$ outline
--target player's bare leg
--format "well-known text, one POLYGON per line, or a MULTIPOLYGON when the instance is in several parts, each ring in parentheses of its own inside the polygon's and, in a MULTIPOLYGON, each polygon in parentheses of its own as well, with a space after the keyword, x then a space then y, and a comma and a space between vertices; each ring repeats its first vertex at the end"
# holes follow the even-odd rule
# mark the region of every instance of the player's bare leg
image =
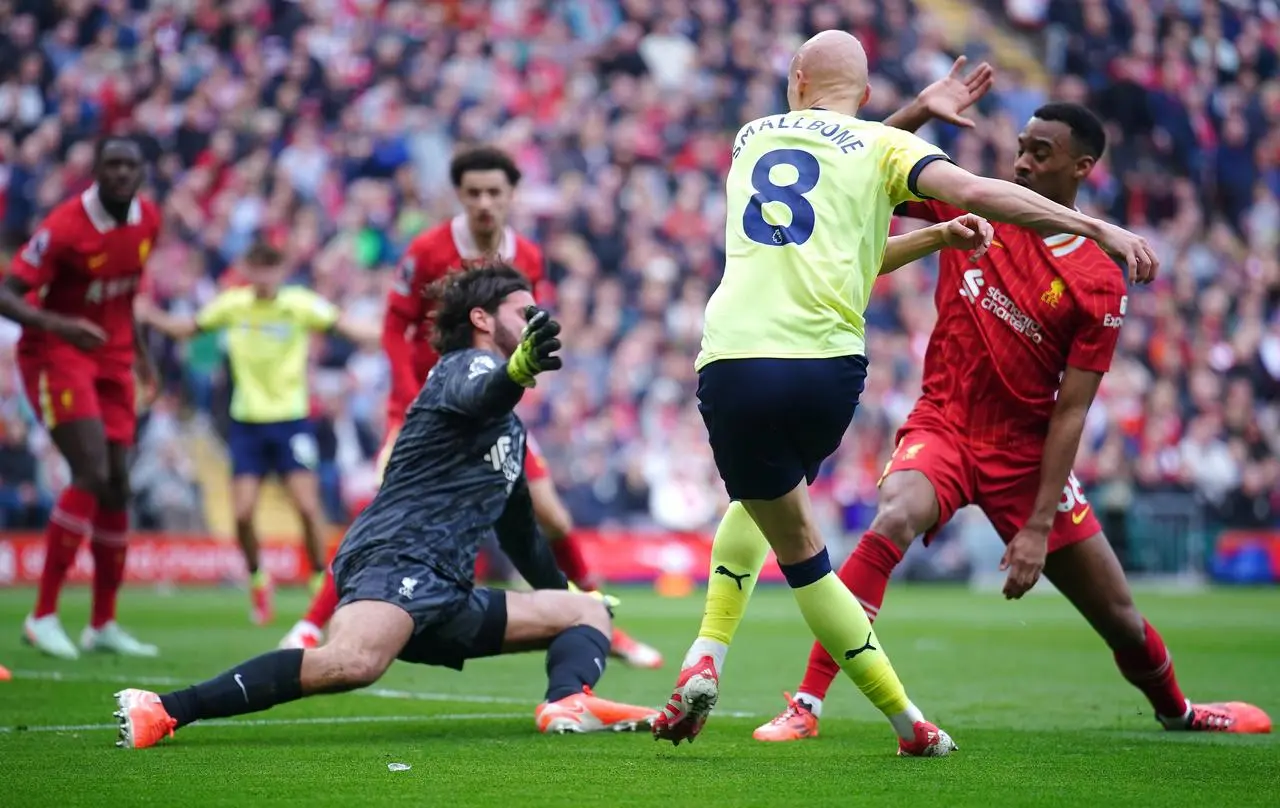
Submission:
POLYGON ((71 480, 58 499, 45 532, 46 552, 35 607, 23 624, 23 640, 46 654, 66 659, 75 659, 80 654, 61 625, 58 615, 58 596, 85 536, 93 532, 99 499, 108 488, 109 464, 104 425, 99 419, 81 419, 55 425, 50 430, 51 439, 68 464, 71 480))
POLYGON ((261 477, 249 474, 241 474, 233 477, 231 486, 233 514, 237 540, 243 555, 250 578, 251 621, 260 626, 270 622, 273 616, 273 587, 270 577, 261 566, 260 546, 254 523, 254 516, 260 493, 261 477))
POLYGON ((359 601, 340 608, 334 617, 330 640, 322 648, 276 650, 247 661, 203 683, 163 695, 139 689, 126 689, 115 694, 118 708, 115 715, 121 725, 118 746, 129 748, 151 747, 180 728, 197 720, 240 715, 259 711, 308 696, 349 691, 372 685, 383 675, 413 634, 414 620, 400 607, 380 601, 359 601))
POLYGON ((311 584, 313 594, 318 592, 323 583, 326 568, 324 538, 325 526, 320 499, 318 479, 314 472, 307 470, 298 470, 287 474, 284 481, 286 490, 299 516, 303 526, 305 547, 313 574, 311 584))
MULTIPOLYGON (((877 512, 869 528, 837 574, 858 600, 872 624, 882 605, 892 571, 916 537, 931 529, 938 522, 939 512, 935 490, 925 475, 915 469, 889 473, 880 484, 877 512)), ((762 741, 789 741, 817 737, 823 702, 832 683, 840 672, 840 667, 820 643, 814 642, 804 676, 794 698, 787 694, 787 706, 778 716, 755 730, 753 737, 762 741)))
MULTIPOLYGON (((555 554, 559 566, 569 579, 582 589, 589 591, 598 589, 600 581, 589 571, 573 533, 572 517, 560 498, 550 477, 528 480, 536 520, 555 554)), ((651 669, 661 668, 663 661, 661 653, 656 649, 635 639, 615 625, 611 639, 611 654, 632 667, 651 669)))
POLYGON ((1145 619, 1134 604, 1131 591, 1121 566, 1105 536, 1100 533, 1082 541, 1059 549, 1047 556, 1044 574, 1072 603, 1113 651, 1117 666, 1128 681, 1140 690, 1152 705, 1157 718, 1166 729, 1242 733, 1268 733, 1271 728, 1270 718, 1259 708, 1243 702, 1192 704, 1183 694, 1177 682, 1171 656, 1158 632, 1145 619))
POLYGON ((102 651, 131 656, 153 657, 159 653, 156 646, 141 642, 122 629, 115 618, 119 591, 123 583, 128 549, 128 506, 131 494, 129 480, 129 446, 119 442, 107 442, 108 480, 99 500, 90 545, 94 561, 93 593, 91 621, 81 636, 81 647, 86 651, 102 651))
POLYGON ((538 590, 533 592, 506 592, 507 621, 502 644, 502 653, 512 653, 546 649, 548 685, 544 700, 535 711, 536 726, 544 733, 579 733, 599 731, 630 731, 650 726, 657 715, 657 710, 601 699, 591 689, 603 674, 609 653, 612 618, 603 602, 591 594, 565 591, 538 590))

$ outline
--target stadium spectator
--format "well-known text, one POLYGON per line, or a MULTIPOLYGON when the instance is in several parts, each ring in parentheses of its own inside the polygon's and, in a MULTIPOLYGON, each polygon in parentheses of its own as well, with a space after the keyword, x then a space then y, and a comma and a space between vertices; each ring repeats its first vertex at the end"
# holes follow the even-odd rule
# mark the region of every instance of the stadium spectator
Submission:
MULTIPOLYGON (((515 225, 545 245, 567 335, 566 371, 533 392, 522 405, 580 524, 699 529, 712 523, 725 498, 707 456, 691 394, 701 310, 719 274, 727 141, 740 122, 779 108, 787 54, 817 28, 846 27, 864 39, 873 69, 871 114, 885 115, 950 65, 953 50, 977 53, 983 31, 948 32, 908 0, 778 4, 757 0, 561 0, 557 2, 244 0, 188 6, 142 2, 48 4, 0 1, 0 150, 4 238, 12 245, 50 205, 87 183, 88 141, 103 131, 136 133, 159 158, 151 189, 163 203, 167 230, 155 253, 155 294, 170 311, 191 311, 212 296, 255 234, 264 234, 297 260, 291 272, 349 310, 376 319, 394 261, 413 234, 453 212, 444 156, 461 143, 490 142, 515 154, 525 174, 515 225)), ((1194 491, 1206 518, 1225 525, 1276 525, 1280 517, 1280 260, 1280 20, 1251 1, 1152 3, 1141 0, 988 0, 990 19, 1045 47, 1052 86, 1009 68, 977 112, 975 129, 924 132, 967 168, 1000 177, 1026 113, 1048 97, 1087 101, 1108 119, 1112 148, 1082 197, 1085 208, 1144 231, 1168 261, 1163 281, 1130 297, 1118 358, 1094 406, 1077 471, 1084 483, 1117 504, 1158 491, 1194 491)), ((935 266, 928 260, 880 281, 867 315, 872 371, 853 433, 821 482, 826 500, 861 527, 894 432, 917 393, 935 266)), ((345 399, 324 404, 337 444, 325 480, 349 508, 368 484, 368 435, 379 435, 386 366, 376 355, 338 353, 331 345, 316 356, 317 373, 338 374, 345 399)), ((198 412, 216 416, 225 381, 212 343, 166 348, 167 387, 198 412)))

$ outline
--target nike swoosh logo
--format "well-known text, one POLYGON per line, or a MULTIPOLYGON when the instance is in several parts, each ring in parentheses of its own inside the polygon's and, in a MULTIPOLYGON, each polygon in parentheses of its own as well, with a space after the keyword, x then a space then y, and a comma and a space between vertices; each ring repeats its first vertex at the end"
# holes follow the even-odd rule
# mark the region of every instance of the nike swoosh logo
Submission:
POLYGON ((1083 510, 1077 513, 1073 513, 1071 517, 1073 524, 1080 525, 1091 510, 1091 506, 1086 506, 1083 510))
POLYGON ((234 680, 240 688, 247 704, 251 703, 250 702, 245 685, 240 674, 236 673, 233 677, 234 680))

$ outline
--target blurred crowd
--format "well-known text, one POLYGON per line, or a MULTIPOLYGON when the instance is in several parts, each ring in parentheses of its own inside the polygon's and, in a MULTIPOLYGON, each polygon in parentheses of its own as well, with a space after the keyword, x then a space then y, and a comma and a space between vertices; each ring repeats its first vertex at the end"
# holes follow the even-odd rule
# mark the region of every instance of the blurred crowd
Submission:
MULTIPOLYGON (((1144 231, 1165 259, 1164 278, 1131 296, 1119 355, 1092 411, 1077 473, 1115 504, 1146 491, 1191 491, 1215 519, 1232 526, 1276 523, 1280 379, 1280 79, 1277 75, 1278 22, 1275 2, 1104 0, 975 2, 966 31, 948 31, 908 0, 492 0, 0 0, 0 205, 7 249, 21 242, 43 211, 87 185, 93 138, 104 131, 137 135, 155 164, 147 192, 163 204, 166 231, 151 256, 152 292, 170 310, 192 310, 213 295, 256 232, 285 245, 298 278, 362 316, 379 318, 392 267, 411 236, 455 211, 446 162, 457 145, 485 142, 508 149, 524 172, 514 224, 546 247, 567 343, 566 370, 537 388, 522 406, 578 523, 700 531, 712 523, 725 501, 693 402, 693 365, 705 302, 722 268, 723 192, 729 141, 741 122, 785 108, 785 68, 795 47, 816 30, 844 27, 861 37, 873 67, 870 117, 881 118, 948 71, 957 53, 990 59, 985 33, 1000 23, 1044 48, 1052 87, 1008 69, 976 111, 972 131, 939 126, 922 131, 968 169, 1005 178, 1013 166, 1016 132, 1035 107, 1049 98, 1086 101, 1107 118, 1112 147, 1091 177, 1081 206, 1144 231)), ((852 434, 823 477, 817 494, 831 523, 864 527, 894 431, 917 397, 936 266, 928 259, 880 281, 868 313, 871 372, 852 434)), ((214 431, 225 405, 225 377, 216 337, 181 346, 155 342, 168 390, 147 421, 137 481, 148 523, 201 520, 192 462, 181 441, 193 428, 214 431)), ((331 516, 368 494, 388 377, 382 356, 332 341, 316 346, 315 393, 331 516)), ((0 519, 37 519, 56 480, 47 445, 15 391, 11 330, 0 342, 0 519)))

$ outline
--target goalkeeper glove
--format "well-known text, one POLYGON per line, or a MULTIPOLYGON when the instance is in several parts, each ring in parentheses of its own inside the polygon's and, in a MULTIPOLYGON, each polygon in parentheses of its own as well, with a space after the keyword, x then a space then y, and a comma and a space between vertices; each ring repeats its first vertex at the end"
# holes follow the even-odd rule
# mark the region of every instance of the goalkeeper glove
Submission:
POLYGON ((530 305, 524 312, 527 323, 520 342, 510 358, 507 367, 508 376, 522 387, 530 388, 536 385, 535 377, 540 373, 561 368, 563 361, 554 353, 562 347, 557 337, 560 330, 559 324, 552 319, 547 311, 530 305))
POLYGON ((605 594, 597 590, 585 591, 585 592, 572 582, 568 582, 568 587, 569 591, 577 593, 584 593, 603 603, 609 609, 611 614, 614 608, 620 605, 620 600, 614 596, 605 594))

